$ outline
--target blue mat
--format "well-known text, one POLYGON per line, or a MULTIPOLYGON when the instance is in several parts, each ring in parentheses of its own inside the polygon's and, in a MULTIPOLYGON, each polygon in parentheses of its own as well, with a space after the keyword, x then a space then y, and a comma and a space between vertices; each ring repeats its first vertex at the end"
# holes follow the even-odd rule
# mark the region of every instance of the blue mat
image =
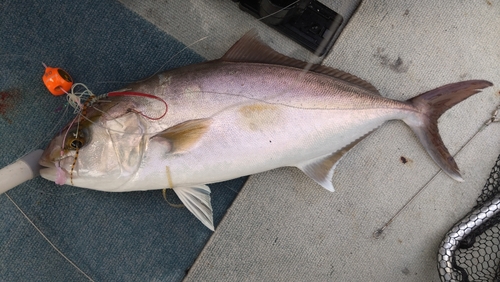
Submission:
MULTIPOLYGON (((205 227, 186 209, 173 208, 164 201, 160 191, 120 193, 107 193, 58 185, 40 178, 36 178, 0 196, 0 281, 89 281, 86 277, 58 253, 27 220, 15 206, 11 198, 57 248, 95 281, 178 281, 183 278, 212 233, 205 227)), ((32 150, 45 147, 53 136, 72 116, 65 113, 65 98, 51 96, 40 79, 44 71, 42 61, 50 66, 61 67, 71 74, 75 82, 85 83, 94 93, 103 93, 123 87, 129 82, 147 77, 162 69, 168 69, 203 61, 202 57, 189 50, 181 51, 185 46, 115 1, 79 1, 68 3, 55 0, 35 1, 6 1, 0 4, 0 148, 0 167, 4 167, 32 150)), ((211 185, 215 224, 217 225, 241 188, 246 178, 211 185)))

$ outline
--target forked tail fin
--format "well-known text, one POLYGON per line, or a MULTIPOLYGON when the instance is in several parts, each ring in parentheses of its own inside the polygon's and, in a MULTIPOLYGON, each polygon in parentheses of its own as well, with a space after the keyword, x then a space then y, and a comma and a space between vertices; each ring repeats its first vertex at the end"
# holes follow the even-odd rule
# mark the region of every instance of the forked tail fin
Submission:
POLYGON ((439 133, 437 125, 437 120, 444 112, 460 102, 477 93, 482 89, 493 85, 491 82, 482 80, 470 80, 461 82, 449 84, 426 92, 407 101, 413 105, 419 112, 418 118, 409 118, 404 120, 413 130, 428 153, 444 172, 457 181, 463 181, 460 172, 456 163, 444 144, 439 133))

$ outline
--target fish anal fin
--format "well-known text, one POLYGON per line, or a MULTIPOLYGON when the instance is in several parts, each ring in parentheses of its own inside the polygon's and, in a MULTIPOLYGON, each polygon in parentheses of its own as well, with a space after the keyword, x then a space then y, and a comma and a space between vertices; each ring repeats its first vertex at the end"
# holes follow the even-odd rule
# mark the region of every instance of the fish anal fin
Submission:
POLYGON ((180 123, 169 128, 155 135, 150 138, 154 138, 158 137, 166 139, 170 144, 172 148, 168 152, 173 152, 186 151, 196 144, 199 140, 208 130, 212 120, 209 118, 204 119, 200 119, 190 120, 180 123))
POLYGON ((200 220, 203 224, 211 230, 214 231, 213 213, 212 210, 210 194, 211 193, 210 189, 207 185, 201 184, 203 185, 196 185, 188 187, 178 187, 172 188, 182 202, 187 208, 190 212, 194 214, 196 218, 200 220))
POLYGON ((315 181, 324 188, 330 192, 334 192, 334 189, 332 181, 334 170, 338 161, 343 156, 336 153, 324 157, 316 158, 300 164, 296 166, 301 170, 308 176, 315 181))
MULTIPOLYGON (((231 62, 257 63, 281 65, 301 69, 305 69, 308 65, 308 63, 282 54, 274 50, 262 41, 254 28, 248 32, 228 50, 220 60, 231 62)), ((355 85, 376 94, 380 95, 377 89, 367 81, 348 73, 340 70, 316 64, 313 64, 308 71, 310 71, 337 78, 355 85)))
POLYGON ((353 142, 347 146, 336 152, 328 155, 312 159, 298 165, 296 166, 308 176, 329 191, 334 192, 334 188, 332 183, 332 179, 335 168, 338 163, 346 153, 362 140, 366 135, 361 138, 353 142))

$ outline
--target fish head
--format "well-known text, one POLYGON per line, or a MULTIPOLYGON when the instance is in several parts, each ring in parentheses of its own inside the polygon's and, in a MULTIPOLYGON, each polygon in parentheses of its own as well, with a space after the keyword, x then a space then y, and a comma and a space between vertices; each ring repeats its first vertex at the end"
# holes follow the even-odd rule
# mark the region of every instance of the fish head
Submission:
POLYGON ((144 134, 144 120, 137 113, 130 111, 131 107, 128 102, 117 102, 112 106, 108 105, 104 108, 92 107, 85 116, 79 115, 56 135, 50 142, 38 163, 45 168, 40 169, 40 175, 44 178, 55 182, 60 185, 64 184, 104 191, 116 191, 136 173, 139 167, 143 152, 146 138, 144 134))

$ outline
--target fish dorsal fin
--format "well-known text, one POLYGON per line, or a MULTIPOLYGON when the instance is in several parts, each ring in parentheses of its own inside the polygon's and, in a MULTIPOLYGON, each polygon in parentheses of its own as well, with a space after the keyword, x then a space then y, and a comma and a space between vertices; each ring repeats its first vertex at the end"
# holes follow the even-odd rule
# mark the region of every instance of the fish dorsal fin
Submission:
POLYGON ((324 188, 329 191, 334 192, 334 189, 332 181, 333 174, 336 167, 338 163, 346 153, 362 140, 365 136, 334 153, 309 160, 296 166, 308 176, 319 184, 324 188))
MULTIPOLYGON (((287 66, 295 68, 303 69, 307 67, 308 63, 282 54, 274 50, 262 41, 259 37, 255 29, 249 31, 228 50, 221 59, 222 61, 254 63, 273 64, 287 66)), ((308 71, 319 73, 340 79, 363 88, 376 94, 379 94, 378 90, 368 82, 346 72, 332 68, 316 64, 313 64, 308 71)))
POLYGON ((155 135, 150 138, 160 137, 166 139, 170 143, 171 147, 169 152, 173 152, 186 151, 196 144, 199 140, 208 130, 212 120, 209 117, 204 119, 200 119, 190 120, 180 123, 169 128, 155 135))
POLYGON ((213 213, 212 210, 210 194, 211 193, 210 188, 206 185, 196 185, 189 187, 178 187, 172 188, 182 202, 187 208, 190 212, 194 214, 196 218, 200 220, 203 224, 211 230, 214 231, 213 213))

